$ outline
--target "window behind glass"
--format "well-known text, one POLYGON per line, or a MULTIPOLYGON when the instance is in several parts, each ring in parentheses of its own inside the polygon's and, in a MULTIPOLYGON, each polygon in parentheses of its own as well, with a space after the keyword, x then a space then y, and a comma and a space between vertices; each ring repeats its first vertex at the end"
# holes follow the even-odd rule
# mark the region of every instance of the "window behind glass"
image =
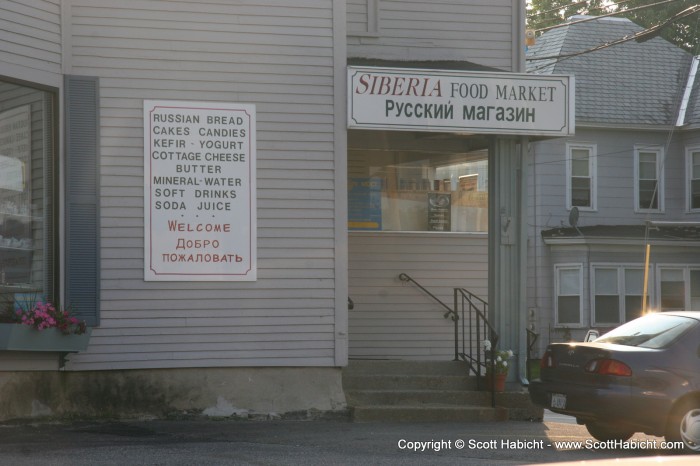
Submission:
POLYGON ((488 228, 488 153, 486 149, 456 151, 454 146, 459 140, 436 139, 409 132, 396 135, 387 135, 382 132, 350 131, 348 157, 348 229, 353 230, 440 232, 486 232, 488 228), (391 144, 383 140, 389 137, 396 138, 391 144))
POLYGON ((10 312, 19 306, 26 306, 38 300, 54 299, 54 262, 55 258, 54 223, 54 161, 53 94, 44 91, 0 80, 0 312, 10 312))

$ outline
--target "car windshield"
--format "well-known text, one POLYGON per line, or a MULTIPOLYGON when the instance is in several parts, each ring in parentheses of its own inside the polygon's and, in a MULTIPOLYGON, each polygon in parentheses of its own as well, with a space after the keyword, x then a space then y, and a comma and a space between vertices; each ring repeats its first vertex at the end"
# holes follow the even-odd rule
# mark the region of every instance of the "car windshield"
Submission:
POLYGON ((665 347, 686 331, 689 328, 697 324, 695 319, 680 316, 659 314, 652 314, 631 321, 603 335, 594 341, 597 343, 605 343, 650 348, 656 349, 665 347))

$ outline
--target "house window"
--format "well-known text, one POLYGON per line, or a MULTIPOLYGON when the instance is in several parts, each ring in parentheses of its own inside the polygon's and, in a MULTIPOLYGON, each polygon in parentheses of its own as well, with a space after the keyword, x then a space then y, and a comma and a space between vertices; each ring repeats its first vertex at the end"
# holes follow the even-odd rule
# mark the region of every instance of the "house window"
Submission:
POLYGON ((595 326, 616 325, 641 316, 643 288, 643 268, 638 267, 606 266, 593 266, 593 316, 592 321, 595 326))
POLYGON ((686 149, 687 171, 686 169, 687 177, 687 207, 689 211, 700 210, 700 146, 686 149))
POLYGON ((636 146, 635 151, 635 211, 663 211, 663 151, 659 148, 654 148, 647 146, 636 146))
POLYGON ((586 210, 596 210, 596 149, 595 145, 583 145, 567 144, 567 208, 575 207, 586 210))
POLYGON ((681 310, 685 309, 685 282, 683 269, 669 268, 662 268, 660 271, 660 307, 662 311, 681 310))
MULTIPOLYGON (((624 284, 624 311, 625 321, 629 321, 641 316, 643 307, 644 275, 644 268, 626 268, 623 270, 624 284)), ((649 302, 649 298, 647 294, 647 305, 649 302)))
POLYGON ((700 269, 688 267, 675 267, 659 266, 659 281, 658 285, 660 300, 660 311, 666 311, 689 310, 696 310, 700 308, 700 269))
POLYGON ((573 265, 561 265, 555 266, 555 289, 556 293, 555 316, 556 324, 561 326, 572 325, 577 326, 581 324, 582 304, 582 290, 583 286, 582 275, 582 265, 577 264, 573 265))
POLYGON ((5 81, 0 78, 0 312, 10 312, 19 306, 25 307, 38 300, 56 300, 56 252, 55 223, 56 200, 54 194, 54 188, 56 184, 54 158, 55 124, 53 116, 54 94, 45 91, 5 81))
POLYGON ((619 324, 621 316, 620 307, 620 291, 618 275, 618 269, 614 268, 596 268, 594 275, 594 285, 595 289, 594 298, 594 324, 619 324))

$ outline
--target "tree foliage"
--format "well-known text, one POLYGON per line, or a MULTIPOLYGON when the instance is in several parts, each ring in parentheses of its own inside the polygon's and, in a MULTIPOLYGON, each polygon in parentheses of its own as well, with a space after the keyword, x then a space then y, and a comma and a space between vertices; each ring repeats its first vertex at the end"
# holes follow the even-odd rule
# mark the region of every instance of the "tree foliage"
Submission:
MULTIPOLYGON (((538 30, 566 22, 569 17, 576 15, 590 15, 595 16, 619 11, 623 13, 614 16, 627 18, 646 29, 663 23, 689 8, 698 5, 697 0, 678 0, 665 4, 642 9, 637 11, 628 11, 641 6, 657 3, 663 0, 632 0, 622 1, 596 0, 581 1, 571 0, 529 0, 527 8, 528 28, 538 30)), ((700 53, 700 11, 668 24, 660 32, 660 36, 682 48, 694 54, 700 53)))
POLYGON ((600 7, 604 0, 575 1, 577 0, 530 0, 527 12, 528 24, 528 28, 535 29, 540 29, 563 23, 568 18, 575 15, 596 15, 601 13, 596 9, 600 7))

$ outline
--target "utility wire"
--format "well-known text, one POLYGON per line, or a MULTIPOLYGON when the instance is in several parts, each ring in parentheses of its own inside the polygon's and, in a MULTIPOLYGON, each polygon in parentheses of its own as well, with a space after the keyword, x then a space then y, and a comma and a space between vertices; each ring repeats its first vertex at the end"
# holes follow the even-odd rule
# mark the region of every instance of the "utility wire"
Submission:
MULTIPOLYGON (((526 58, 526 61, 553 60, 560 61, 564 59, 570 58, 597 51, 616 45, 633 40, 640 42, 654 38, 664 28, 675 22, 685 18, 700 11, 700 5, 696 5, 676 14, 660 24, 651 27, 638 32, 630 36, 626 36, 620 39, 610 42, 585 50, 568 54, 563 54, 544 57, 532 57, 526 58)), ((573 24, 577 24, 578 22, 566 24, 568 25, 573 24)), ((544 66, 553 65, 550 63, 544 66)))
MULTIPOLYGON (((545 15, 550 13, 557 12, 564 10, 571 7, 583 4, 587 4, 590 0, 586 0, 572 3, 548 10, 540 12, 535 13, 526 17, 529 19, 545 15)), ((629 2, 634 0, 624 0, 617 2, 613 2, 597 7, 593 7, 589 10, 601 10, 621 5, 629 2)))
MULTIPOLYGON (((554 12, 558 12, 565 9, 575 6, 581 5, 583 4, 587 4, 589 0, 586 0, 582 1, 576 2, 566 5, 560 6, 560 7, 540 12, 538 12, 529 16, 528 17, 528 18, 532 18, 545 15, 554 12)), ((630 0, 624 0, 627 1, 632 1, 630 0)))
MULTIPOLYGON (((598 7, 594 7, 590 9, 592 10, 603 10, 612 7, 617 7, 626 3, 628 3, 634 0, 625 0, 618 2, 610 3, 606 5, 602 5, 598 7)), ((616 12, 620 12, 623 13, 630 10, 616 10, 616 12)))
POLYGON ((679 1, 680 0, 664 0, 664 1, 623 10, 593 17, 565 23, 563 23, 535 30, 535 32, 545 32, 554 29, 567 26, 595 20, 602 18, 619 15, 661 5, 662 5, 679 1))

